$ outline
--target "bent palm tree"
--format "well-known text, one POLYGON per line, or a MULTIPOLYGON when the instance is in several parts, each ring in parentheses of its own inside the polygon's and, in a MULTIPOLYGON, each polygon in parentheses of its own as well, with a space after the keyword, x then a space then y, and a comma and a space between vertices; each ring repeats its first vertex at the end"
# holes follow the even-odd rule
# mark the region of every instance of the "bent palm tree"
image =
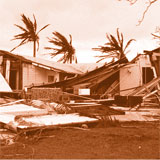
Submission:
POLYGON ((72 45, 72 37, 73 36, 69 35, 70 36, 70 40, 68 43, 68 41, 63 35, 58 32, 53 32, 52 34, 55 36, 51 38, 48 38, 50 43, 52 43, 52 44, 57 46, 59 48, 51 47, 45 47, 45 49, 48 49, 53 51, 52 53, 48 53, 53 57, 54 57, 58 55, 63 54, 63 56, 57 61, 59 62, 63 61, 63 63, 69 62, 70 63, 74 62, 77 63, 77 59, 75 53, 75 49, 72 45))
POLYGON ((33 14, 34 19, 34 23, 28 18, 23 14, 21 15, 23 23, 25 24, 25 28, 15 24, 15 26, 22 30, 24 32, 20 34, 14 36, 14 39, 11 40, 22 40, 20 44, 12 49, 11 52, 22 45, 23 45, 29 42, 33 42, 33 57, 37 56, 36 55, 36 43, 38 46, 37 51, 39 48, 39 38, 38 34, 50 24, 46 25, 37 32, 37 24, 35 16, 33 14))
POLYGON ((104 44, 104 46, 99 46, 99 48, 92 48, 93 50, 103 52, 101 53, 105 53, 105 55, 95 56, 100 58, 101 58, 101 59, 97 61, 97 63, 107 58, 112 58, 114 60, 115 58, 119 59, 117 60, 124 59, 127 63, 128 61, 126 57, 126 50, 130 44, 134 39, 129 40, 124 48, 124 44, 123 35, 122 32, 120 35, 118 28, 117 29, 117 40, 113 35, 109 34, 106 34, 106 36, 109 42, 104 44))

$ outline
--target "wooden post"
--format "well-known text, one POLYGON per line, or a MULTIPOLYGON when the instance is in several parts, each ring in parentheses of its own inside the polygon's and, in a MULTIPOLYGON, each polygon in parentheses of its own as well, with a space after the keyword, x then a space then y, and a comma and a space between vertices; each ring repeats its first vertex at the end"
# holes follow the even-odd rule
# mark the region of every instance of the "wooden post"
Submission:
POLYGON ((2 74, 5 79, 6 67, 6 59, 3 59, 3 73, 2 74))
POLYGON ((5 78, 9 85, 10 73, 10 63, 11 65, 10 60, 6 60, 6 67, 5 78))
POLYGON ((23 68, 22 64, 23 64, 21 60, 19 62, 19 87, 18 85, 19 90, 22 90, 23 84, 23 74, 22 76, 23 72, 23 68))

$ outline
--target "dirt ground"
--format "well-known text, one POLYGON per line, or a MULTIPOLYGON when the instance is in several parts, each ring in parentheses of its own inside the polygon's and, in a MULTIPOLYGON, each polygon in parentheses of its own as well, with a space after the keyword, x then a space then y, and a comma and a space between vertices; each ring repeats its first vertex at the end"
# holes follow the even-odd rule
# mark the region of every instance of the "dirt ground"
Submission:
POLYGON ((39 137, 38 134, 27 135, 29 136, 25 139, 22 135, 16 143, 9 146, 1 146, 0 151, 1 155, 0 156, 1 159, 160 159, 160 128, 154 123, 131 123, 129 124, 120 124, 116 126, 103 126, 99 124, 95 126, 89 126, 89 128, 84 130, 77 128, 61 128, 47 131, 43 131, 39 137))

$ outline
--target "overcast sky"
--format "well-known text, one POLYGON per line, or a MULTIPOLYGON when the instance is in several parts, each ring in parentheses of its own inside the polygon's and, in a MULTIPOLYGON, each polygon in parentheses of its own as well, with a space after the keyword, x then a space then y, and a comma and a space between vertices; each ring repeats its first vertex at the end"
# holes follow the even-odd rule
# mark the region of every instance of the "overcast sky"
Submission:
MULTIPOLYGON (((110 33, 116 36, 116 28, 120 28, 118 30, 124 34, 124 39, 127 41, 132 38, 136 39, 136 42, 133 42, 131 46, 131 53, 132 57, 136 55, 137 52, 141 52, 145 49, 146 50, 152 50, 158 45, 152 37, 150 33, 154 33, 156 26, 160 26, 159 14, 160 12, 160 1, 156 2, 149 10, 146 15, 144 20, 140 26, 136 26, 143 13, 145 9, 145 0, 141 0, 133 6, 131 6, 124 0, 120 2, 117 0, 0 0, 0 9, 1 13, 0 18, 1 27, 0 32, 1 37, 0 40, 0 49, 10 51, 14 47, 20 43, 20 41, 11 41, 14 35, 19 34, 21 31, 13 24, 17 24, 23 26, 20 15, 23 13, 28 17, 30 17, 33 21, 33 13, 36 17, 39 30, 46 24, 52 24, 44 30, 39 34, 40 38, 40 49, 37 54, 37 56, 49 52, 43 48, 50 45, 46 37, 51 37, 53 31, 57 31, 61 33, 68 38, 71 33, 73 40, 73 45, 76 49, 77 56, 79 62, 96 62, 94 55, 99 53, 92 50, 91 48, 98 47, 98 45, 102 45, 107 42, 106 37, 106 33, 110 33)), ((19 54, 32 55, 32 44, 28 45, 25 45, 14 51, 13 53, 19 54)))

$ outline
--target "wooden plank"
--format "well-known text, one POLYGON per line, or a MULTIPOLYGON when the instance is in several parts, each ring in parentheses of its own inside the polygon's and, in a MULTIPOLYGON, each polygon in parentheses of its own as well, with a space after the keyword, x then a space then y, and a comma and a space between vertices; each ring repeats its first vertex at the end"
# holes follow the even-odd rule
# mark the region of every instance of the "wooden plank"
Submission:
POLYGON ((15 101, 8 103, 7 103, 0 105, 0 107, 11 105, 21 102, 23 102, 25 100, 23 99, 15 101))
POLYGON ((142 86, 136 89, 132 92, 128 95, 130 96, 137 95, 141 93, 146 90, 146 88, 152 87, 153 85, 157 85, 157 84, 160 80, 160 76, 156 78, 149 82, 150 83, 145 84, 142 86))
POLYGON ((154 91, 144 96, 143 99, 145 99, 152 95, 153 95, 158 92, 158 90, 154 90, 154 91))
POLYGON ((82 105, 80 105, 76 104, 78 105, 73 105, 69 104, 69 107, 74 108, 79 108, 92 107, 98 107, 103 105, 99 104, 90 104, 86 105, 88 104, 82 105))

